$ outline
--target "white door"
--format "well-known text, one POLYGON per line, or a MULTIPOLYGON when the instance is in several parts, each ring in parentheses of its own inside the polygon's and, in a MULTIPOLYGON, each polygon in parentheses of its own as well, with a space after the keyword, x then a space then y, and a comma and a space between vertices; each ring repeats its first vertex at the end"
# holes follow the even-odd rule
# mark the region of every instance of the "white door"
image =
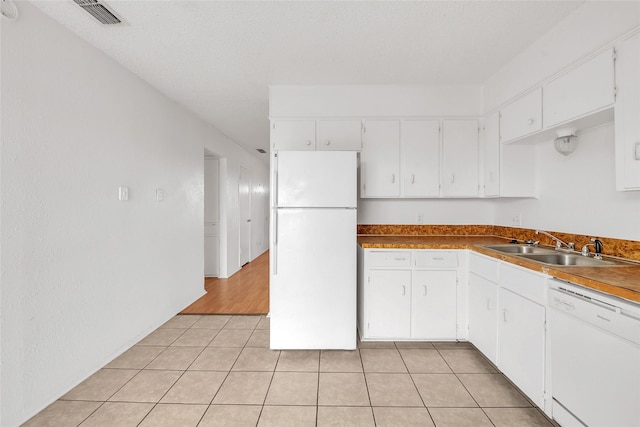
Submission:
POLYGON ((240 166, 239 186, 238 190, 239 206, 239 255, 240 267, 251 260, 251 186, 250 174, 247 168, 240 166))
POLYGON ((479 178, 478 174, 479 166, 479 129, 477 120, 443 120, 443 175, 442 194, 446 197, 478 197, 479 178))
POLYGON ((280 151, 275 158, 277 163, 275 204, 279 207, 357 207, 357 153, 348 151, 316 151, 310 152, 280 151))
POLYGON ((274 219, 274 243, 270 254, 272 262, 270 289, 270 305, 271 319, 270 340, 272 349, 356 349, 356 209, 287 208, 277 210, 274 219))
POLYGON ((219 175, 219 159, 205 156, 204 165, 204 264, 204 273, 205 277, 217 277, 219 274, 219 199, 218 195, 219 175))
POLYGON ((498 297, 496 284, 474 274, 470 274, 469 281, 469 340, 473 344, 490 360, 495 364, 497 360, 496 356, 497 350, 497 299, 498 297))
POLYGON ((400 168, 402 177, 401 184, 401 193, 403 197, 431 197, 439 195, 440 185, 440 142, 439 137, 440 133, 439 120, 429 121, 403 121, 401 127, 401 164, 400 168))
POLYGON ((317 127, 317 136, 318 134, 317 147, 318 150, 335 150, 360 151, 362 147, 362 137, 361 133, 362 127, 360 120, 319 120, 317 127))
POLYGON ((415 271, 412 278, 411 333, 411 338, 442 340, 455 339, 457 330, 457 271, 415 271))
POLYGON ((368 294, 370 298, 367 304, 367 336, 383 338, 406 338, 410 336, 411 270, 370 270, 366 285, 369 290, 368 294))
POLYGON ((499 122, 499 114, 496 112, 486 118, 484 124, 483 163, 483 172, 484 176, 483 185, 483 197, 494 197, 500 195, 500 145, 499 122))
POLYGON ((544 369, 545 351, 545 308, 501 287, 499 295, 500 307, 498 325, 498 367, 539 407, 544 407, 544 381, 545 373, 544 369))
POLYGON ((362 190, 361 197, 398 197, 400 193, 400 172, 399 167, 400 159, 399 155, 400 137, 399 120, 387 120, 385 121, 367 121, 364 125, 364 136, 363 151, 361 157, 362 190))
POLYGON ((316 129, 314 120, 280 120, 272 123, 272 127, 270 137, 272 146, 274 150, 315 150, 316 145, 315 140, 316 129))

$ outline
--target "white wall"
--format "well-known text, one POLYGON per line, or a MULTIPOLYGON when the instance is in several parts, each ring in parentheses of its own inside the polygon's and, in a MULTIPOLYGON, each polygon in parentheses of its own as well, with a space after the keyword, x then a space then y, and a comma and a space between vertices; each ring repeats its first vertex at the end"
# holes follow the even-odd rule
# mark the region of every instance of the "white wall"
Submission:
POLYGON ((640 24, 640 1, 586 1, 577 9, 503 67, 484 83, 484 111, 490 111, 549 77, 559 72, 564 68, 607 44, 640 24))
POLYGON ((496 200, 495 224, 510 226, 510 219, 514 214, 522 213, 522 227, 534 229, 538 228, 592 236, 616 238, 630 240, 640 240, 640 192, 615 192, 614 143, 613 123, 602 126, 584 130, 578 133, 579 144, 575 152, 568 156, 564 156, 556 152, 552 140, 539 144, 536 149, 540 194, 540 199, 496 200))
POLYGON ((55 22, 25 1, 19 4, 21 18, 15 23, 1 22, 2 109, 0 190, 3 195, 0 202, 1 338, 1 426, 19 425, 203 294, 203 147, 227 156, 231 180, 238 161, 246 161, 266 183, 266 167, 226 139, 212 128, 55 22), (130 186, 130 201, 118 202, 116 189, 122 185, 130 186), (164 188, 165 202, 155 202, 155 188, 164 188))
POLYGON ((275 85, 270 87, 270 118, 288 118, 305 117, 400 117, 423 116, 477 116, 482 114, 482 86, 435 86, 389 85, 297 86, 275 85))
POLYGON ((395 199, 391 200, 377 199, 360 199, 358 203, 358 224, 486 224, 493 225, 494 215, 494 205, 493 200, 485 199, 448 199, 444 200, 434 199, 395 199), (418 222, 418 215, 422 215, 422 222, 418 222))
MULTIPOLYGON (((510 225, 510 218, 517 213, 522 213, 522 227, 535 228, 632 240, 640 240, 640 192, 615 192, 614 135, 612 123, 600 127, 579 130, 580 143, 576 151, 566 158, 554 151, 551 139, 536 146, 540 199, 512 200, 495 200, 495 225, 510 225)), ((610 43, 640 24, 640 2, 585 2, 582 6, 515 58, 487 81, 485 87, 485 112, 490 110, 549 77, 574 61, 610 43)))

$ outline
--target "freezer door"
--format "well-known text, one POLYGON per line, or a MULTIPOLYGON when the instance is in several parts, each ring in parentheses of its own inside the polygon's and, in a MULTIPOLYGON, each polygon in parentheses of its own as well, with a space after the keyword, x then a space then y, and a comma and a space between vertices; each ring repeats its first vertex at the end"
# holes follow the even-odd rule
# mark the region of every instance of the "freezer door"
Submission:
POLYGON ((278 209, 277 214, 277 242, 272 249, 272 263, 270 289, 270 336, 272 349, 356 349, 356 209, 308 209, 278 209))
POLYGON ((282 151, 277 153, 276 188, 276 206, 282 207, 357 207, 357 154, 353 152, 306 152, 282 151))

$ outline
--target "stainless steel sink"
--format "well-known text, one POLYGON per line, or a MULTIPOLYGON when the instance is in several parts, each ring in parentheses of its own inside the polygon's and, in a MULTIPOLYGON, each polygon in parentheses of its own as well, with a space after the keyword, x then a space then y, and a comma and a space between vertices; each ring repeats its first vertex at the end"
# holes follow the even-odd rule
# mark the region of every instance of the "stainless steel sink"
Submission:
POLYGON ((524 254, 520 257, 530 260, 552 265, 561 266, 611 266, 620 265, 614 262, 586 257, 578 254, 562 253, 553 252, 555 253, 535 254, 524 254))
POLYGON ((495 245, 484 245, 484 247, 490 249, 505 253, 512 254, 553 254, 555 253, 554 249, 541 247, 532 245, 520 244, 499 244, 495 245))

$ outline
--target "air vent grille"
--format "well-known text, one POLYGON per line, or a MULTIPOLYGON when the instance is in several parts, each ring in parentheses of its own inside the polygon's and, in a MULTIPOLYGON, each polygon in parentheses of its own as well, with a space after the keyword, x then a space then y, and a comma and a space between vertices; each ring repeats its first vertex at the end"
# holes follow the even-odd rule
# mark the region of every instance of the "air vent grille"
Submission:
POLYGON ((103 3, 101 3, 96 0, 75 0, 73 1, 81 7, 92 16, 101 23, 107 25, 119 24, 122 22, 120 18, 103 3))

